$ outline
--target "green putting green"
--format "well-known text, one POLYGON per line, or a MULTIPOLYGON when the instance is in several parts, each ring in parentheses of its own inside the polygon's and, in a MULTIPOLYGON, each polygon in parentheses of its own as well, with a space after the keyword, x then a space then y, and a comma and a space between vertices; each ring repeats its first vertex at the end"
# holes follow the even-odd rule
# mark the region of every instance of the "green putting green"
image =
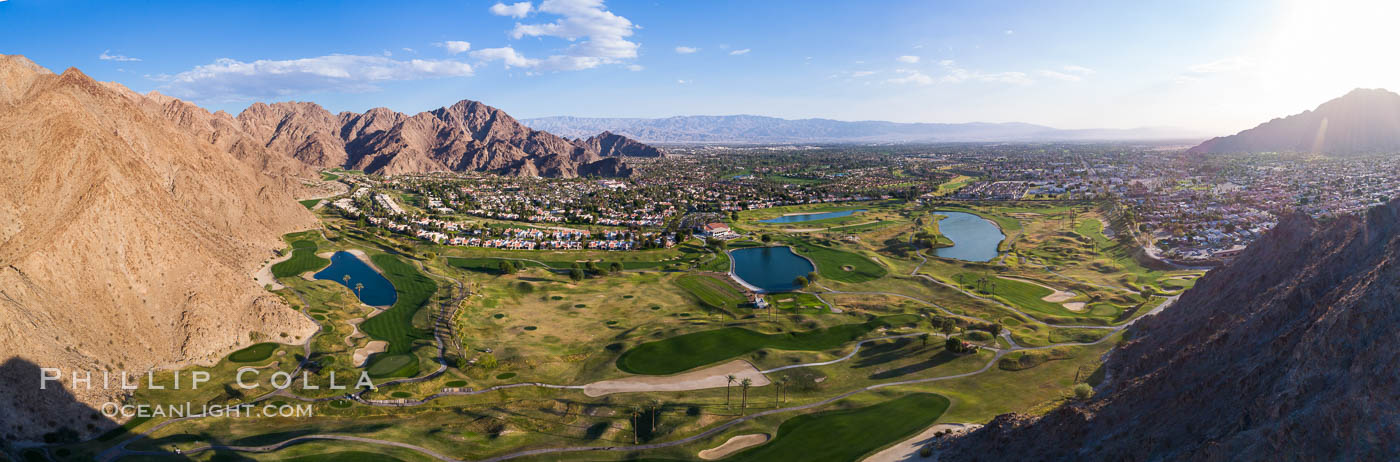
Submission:
POLYGON ((905 314, 883 317, 863 323, 847 324, 807 331, 776 334, 765 334, 738 327, 731 327, 691 333, 638 345, 620 355, 616 363, 619 369, 629 373, 651 375, 668 375, 734 358, 764 348, 770 348, 782 350, 815 351, 841 347, 880 327, 919 321, 917 316, 905 314))
POLYGON ((771 442, 736 454, 730 459, 746 461, 779 461, 802 460, 808 462, 831 461, 840 462, 858 460, 869 453, 928 428, 949 408, 950 401, 939 394, 916 393, 866 407, 829 411, 798 416, 783 422, 778 429, 776 438, 771 442))
POLYGON ((268 342, 255 344, 240 350, 236 351, 228 356, 229 361, 239 363, 246 363, 262 361, 268 359, 277 349, 279 345, 275 343, 268 342))
POLYGON ((414 377, 418 372, 419 368, 417 358, 411 354, 394 354, 390 355, 382 355, 375 358, 366 368, 366 372, 373 378, 395 378, 414 377))
POLYGON ((288 260, 280 262, 272 266, 271 270, 274 276, 279 278, 288 277, 294 277, 302 273, 319 269, 330 264, 330 260, 316 256, 317 246, 312 240, 297 240, 292 243, 292 255, 288 260))
POLYGON ((889 273, 883 266, 859 254, 816 245, 799 239, 794 239, 788 242, 793 248, 795 252, 812 260, 817 268, 819 276, 837 281, 853 283, 865 282, 883 277, 889 273))

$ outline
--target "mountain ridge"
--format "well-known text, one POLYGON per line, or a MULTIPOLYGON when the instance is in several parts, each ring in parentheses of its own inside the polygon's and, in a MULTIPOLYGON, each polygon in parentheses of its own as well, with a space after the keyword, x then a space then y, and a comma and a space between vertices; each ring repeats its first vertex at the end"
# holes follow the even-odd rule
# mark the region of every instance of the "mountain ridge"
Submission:
MULTIPOLYGON (((261 339, 300 341, 317 326, 252 280, 251 272, 283 246, 280 235, 317 226, 315 218, 294 200, 303 185, 292 177, 279 177, 211 142, 180 123, 201 117, 192 111, 172 120, 162 104, 113 84, 97 82, 73 67, 56 75, 19 56, 0 56, 0 164, 7 173, 0 181, 0 354, 0 363, 19 362, 70 371, 132 371, 212 363, 232 351, 261 339)), ((114 423, 92 415, 96 404, 121 399, 122 390, 72 388, 76 402, 36 390, 33 375, 13 376, 1 373, 0 432, 7 440, 29 440, 65 428, 87 435, 103 432, 114 423)), ((5 368, 19 374, 24 368, 5 368)))
POLYGON ((625 176, 632 172, 623 161, 610 161, 605 164, 589 165, 614 157, 658 157, 664 154, 653 147, 610 133, 597 134, 587 139, 570 140, 542 130, 531 129, 501 110, 477 101, 462 100, 452 105, 411 115, 376 107, 363 113, 347 112, 333 114, 314 102, 253 103, 236 117, 245 132, 262 141, 267 149, 316 167, 336 167, 386 174, 421 173, 436 171, 471 171, 525 176, 575 177, 581 174, 625 176))
POLYGON ((1277 118, 1232 135, 1213 138, 1190 149, 1191 153, 1287 152, 1338 155, 1390 154, 1400 152, 1400 95, 1383 89, 1367 89, 1357 88, 1346 94, 1323 103, 1315 109, 1284 117, 1277 118))

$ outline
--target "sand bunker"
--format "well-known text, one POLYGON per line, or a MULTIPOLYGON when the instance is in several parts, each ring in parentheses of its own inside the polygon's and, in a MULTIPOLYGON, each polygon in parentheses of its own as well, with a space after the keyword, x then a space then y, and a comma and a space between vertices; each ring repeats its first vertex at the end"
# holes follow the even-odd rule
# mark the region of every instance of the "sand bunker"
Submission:
POLYGON ((725 387, 728 383, 726 376, 733 374, 737 380, 731 385, 738 386, 738 382, 746 378, 752 380, 752 387, 764 386, 771 383, 768 378, 747 361, 735 360, 725 364, 669 376, 635 376, 619 379, 601 381, 585 385, 584 392, 587 396, 597 397, 615 393, 674 391, 684 391, 725 387))
POLYGON ((1086 306, 1085 302, 1069 302, 1067 303, 1063 303, 1062 306, 1067 309, 1074 312, 1081 312, 1085 310, 1086 306))
POLYGON ((370 341, 365 347, 357 349, 353 354, 352 358, 355 367, 364 367, 367 360, 371 355, 387 351, 388 342, 375 340, 377 341, 370 341))
POLYGON ((280 257, 271 260, 256 271, 253 276, 255 280, 260 286, 265 287, 271 286, 272 290, 279 290, 285 288, 276 279, 271 270, 272 266, 287 260, 291 258, 292 252, 289 251, 280 257))
POLYGON ((361 318, 355 318, 346 321, 346 323, 352 327, 352 333, 345 338, 344 341, 347 346, 354 346, 354 340, 366 336, 362 332, 358 331, 358 325, 365 319, 361 318))
POLYGON ((952 423, 948 424, 936 424, 916 435, 864 459, 863 462, 894 462, 914 460, 923 460, 918 455, 918 451, 924 446, 936 440, 935 434, 943 431, 947 431, 953 434, 962 434, 980 428, 979 424, 965 424, 952 423))
POLYGON ((769 434, 747 434, 732 437, 721 445, 710 449, 700 451, 698 454, 701 459, 708 460, 713 460, 722 458, 739 451, 765 443, 770 439, 769 434))

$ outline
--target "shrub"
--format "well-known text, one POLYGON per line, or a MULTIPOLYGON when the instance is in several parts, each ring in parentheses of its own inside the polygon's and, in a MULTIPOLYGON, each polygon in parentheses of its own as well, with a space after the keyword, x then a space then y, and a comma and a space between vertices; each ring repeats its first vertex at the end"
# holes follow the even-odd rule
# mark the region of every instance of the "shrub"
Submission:
POLYGON ((1075 398, 1081 400, 1085 400, 1092 396, 1093 390, 1091 386, 1085 383, 1080 383, 1073 386, 1073 391, 1075 398))

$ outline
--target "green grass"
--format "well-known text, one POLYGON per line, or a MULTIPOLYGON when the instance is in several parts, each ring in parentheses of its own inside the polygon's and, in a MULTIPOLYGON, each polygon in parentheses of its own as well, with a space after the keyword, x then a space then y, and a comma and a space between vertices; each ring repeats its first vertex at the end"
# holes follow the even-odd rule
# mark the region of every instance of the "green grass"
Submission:
POLYGON ((806 293, 784 293, 780 294, 770 294, 766 296, 767 301, 776 309, 781 310, 793 311, 799 314, 819 314, 828 312, 827 306, 818 299, 815 295, 806 293))
POLYGON ((700 266, 699 269, 704 271, 723 272, 728 272, 730 269, 730 261, 727 252, 718 252, 713 260, 708 261, 700 266))
POLYGON ((829 231, 836 231, 846 233, 858 233, 880 229, 898 224, 898 221, 888 220, 881 220, 876 222, 842 226, 833 227, 829 228, 829 231))
POLYGON ((734 358, 764 348, 799 351, 816 351, 840 347, 859 338, 878 328, 917 321, 919 317, 912 315, 896 315, 878 318, 864 323, 847 324, 807 331, 766 334, 739 327, 729 327, 691 333, 638 345, 620 355, 616 363, 619 369, 632 374, 661 375, 672 374, 734 358))
POLYGON ((812 260, 816 265, 819 276, 837 281, 852 283, 865 282, 883 277, 889 273, 884 267, 873 261, 858 254, 817 245, 801 240, 793 240, 789 242, 795 252, 812 260))
POLYGON ((297 240, 292 243, 292 256, 287 260, 273 265, 271 269, 274 276, 279 278, 294 277, 308 271, 318 270, 330 264, 330 260, 316 256, 317 246, 312 240, 297 240))
POLYGON ((237 351, 229 355, 228 359, 233 362, 240 363, 248 363, 262 361, 268 359, 276 351, 279 346, 277 343, 258 343, 237 351))
POLYGON ((741 293, 730 285, 713 277, 701 275, 685 275, 675 279, 675 284, 694 296, 702 303, 708 306, 727 310, 737 308, 740 304, 747 303, 747 298, 741 293))
POLYGON ((323 181, 334 181, 340 178, 340 176, 335 174, 325 172, 321 172, 321 177, 323 181))
POLYGON ((310 199, 299 201, 299 203, 309 210, 314 208, 315 205, 319 203, 322 199, 310 199))
POLYGON ((363 322, 359 329, 373 338, 390 342, 388 352, 394 354, 406 353, 411 350, 413 341, 422 338, 430 338, 427 331, 414 326, 412 320, 417 313, 437 290, 437 285, 433 280, 423 275, 412 265, 394 256, 386 254, 378 254, 371 257, 371 261, 381 270, 394 287, 398 297, 396 302, 387 310, 363 322))
POLYGON ((418 360, 413 354, 388 354, 378 356, 366 367, 366 371, 372 378, 402 378, 415 376, 419 370, 418 360))
POLYGON ((284 462, 398 462, 402 460, 382 454, 360 451, 341 451, 329 453, 309 455, 284 459, 284 462))
POLYGON ((801 460, 805 462, 832 461, 841 462, 859 460, 865 455, 918 432, 932 425, 950 407, 950 401, 941 395, 926 393, 916 393, 866 407, 829 411, 798 416, 783 422, 779 427, 776 438, 772 442, 736 454, 730 459, 740 461, 786 461, 801 460))

